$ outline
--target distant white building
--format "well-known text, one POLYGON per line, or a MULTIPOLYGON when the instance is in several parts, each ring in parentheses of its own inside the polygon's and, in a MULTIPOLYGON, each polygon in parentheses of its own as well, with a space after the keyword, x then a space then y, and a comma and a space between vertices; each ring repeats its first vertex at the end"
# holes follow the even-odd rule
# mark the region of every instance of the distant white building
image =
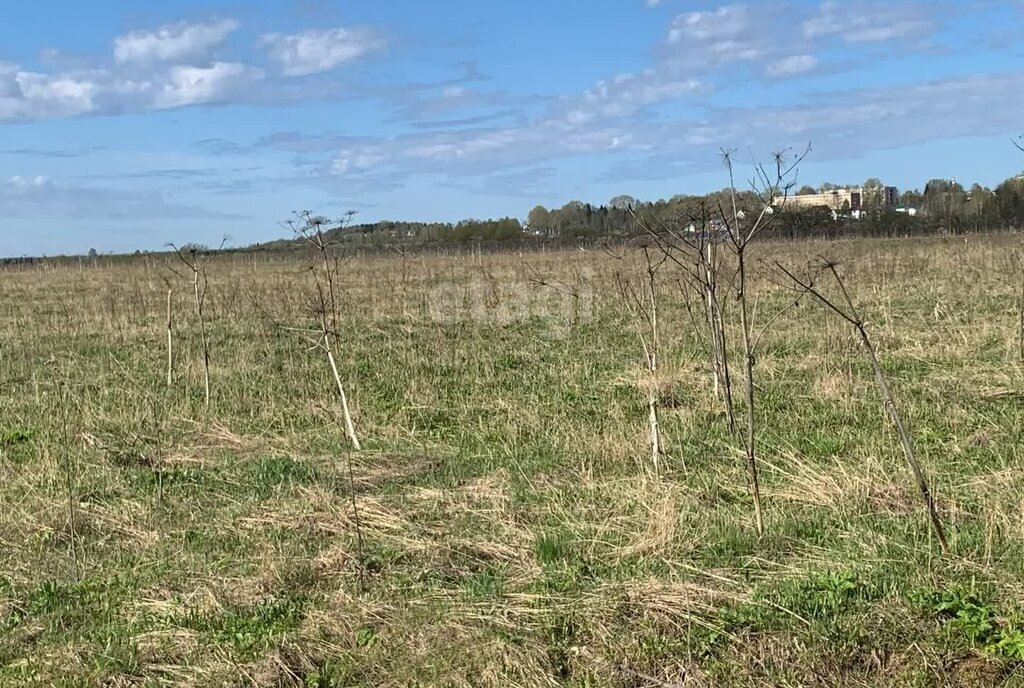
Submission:
POLYGON ((880 194, 881 206, 894 207, 898 200, 898 190, 892 186, 878 189, 858 187, 829 190, 821 193, 788 196, 785 203, 794 207, 828 207, 834 211, 838 211, 846 207, 853 213, 861 210, 866 203, 867 199, 880 194))

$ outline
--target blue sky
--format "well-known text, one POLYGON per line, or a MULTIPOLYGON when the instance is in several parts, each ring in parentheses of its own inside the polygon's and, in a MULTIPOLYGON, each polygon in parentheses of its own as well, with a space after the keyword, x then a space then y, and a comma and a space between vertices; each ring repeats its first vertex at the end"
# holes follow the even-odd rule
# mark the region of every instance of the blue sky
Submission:
POLYGON ((510 4, 473 1, 170 0, 160 3, 41 0, 6 5, 0 35, 0 256, 155 249, 170 241, 215 243, 226 233, 239 245, 282 236, 278 222, 300 208, 335 216, 356 209, 360 220, 524 216, 537 203, 555 207, 575 199, 598 203, 624 192, 645 200, 723 187, 719 149, 737 149, 741 159, 765 158, 779 148, 813 146, 800 172, 801 183, 855 182, 873 175, 901 188, 920 187, 932 176, 994 184, 1024 168, 1024 157, 1009 141, 1024 130, 1024 4, 1019 0, 697 2, 686 0, 522 0, 510 4))

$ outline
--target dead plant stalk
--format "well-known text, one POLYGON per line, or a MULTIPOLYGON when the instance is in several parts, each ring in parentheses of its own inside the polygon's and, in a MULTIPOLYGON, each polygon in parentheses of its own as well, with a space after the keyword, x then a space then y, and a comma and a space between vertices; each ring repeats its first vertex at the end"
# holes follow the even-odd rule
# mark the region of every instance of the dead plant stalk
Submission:
POLYGON ((172 302, 173 290, 168 288, 167 297, 166 324, 167 350, 167 386, 171 387, 173 383, 173 331, 172 308, 172 302))
POLYGON ((658 297, 657 273, 666 260, 664 256, 656 260, 645 246, 643 252, 645 260, 645 276, 638 290, 630 281, 622 279, 621 275, 616 275, 623 300, 630 314, 639 339, 650 378, 647 387, 647 394, 649 437, 652 465, 656 474, 660 473, 663 450, 660 433, 658 409, 658 361, 660 337, 659 332, 658 297))
POLYGON ((208 251, 205 247, 195 244, 187 244, 181 247, 170 244, 180 261, 188 268, 190 273, 189 277, 192 287, 203 360, 204 404, 207 409, 210 405, 211 395, 210 368, 210 349, 205 312, 205 305, 209 287, 207 268, 219 250, 223 248, 228 239, 225 237, 216 251, 208 251))
POLYGON ((949 555, 949 549, 943 526, 923 468, 916 456, 910 436, 905 426, 889 384, 863 320, 833 262, 826 262, 823 268, 830 272, 842 295, 845 306, 836 304, 815 287, 812 278, 801 279, 776 262, 776 266, 793 282, 853 327, 873 371, 876 383, 887 413, 898 434, 904 455, 928 511, 930 523, 944 555, 949 555))
MULTIPOLYGON (((301 211, 287 224, 297 236, 303 237, 315 251, 314 262, 310 269, 314 283, 313 308, 316 312, 319 328, 311 338, 315 340, 313 347, 322 350, 329 363, 340 399, 346 433, 353 451, 361 451, 361 445, 356 432, 347 397, 335 356, 335 339, 339 330, 339 309, 337 285, 338 260, 331 255, 332 240, 323 232, 329 220, 306 211, 301 211)), ((360 562, 359 574, 361 586, 364 581, 363 560, 364 544, 361 522, 356 493, 352 455, 349 451, 346 455, 346 464, 351 506, 355 528, 360 562)), ((350 213, 333 232, 335 237, 346 226, 353 213, 350 213)))

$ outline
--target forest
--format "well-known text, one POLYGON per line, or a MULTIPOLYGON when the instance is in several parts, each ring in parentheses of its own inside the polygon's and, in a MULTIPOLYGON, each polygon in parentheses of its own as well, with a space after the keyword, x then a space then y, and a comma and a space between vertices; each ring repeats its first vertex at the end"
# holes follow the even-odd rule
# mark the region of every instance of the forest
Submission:
MULTIPOLYGON (((510 217, 495 219, 466 219, 456 223, 402 221, 383 221, 368 223, 345 222, 335 230, 344 244, 356 247, 418 246, 486 244, 507 245, 536 243, 570 245, 620 239, 646 233, 645 227, 665 227, 693 231, 720 222, 730 197, 728 188, 703 195, 680 194, 668 199, 645 201, 623 194, 599 206, 574 199, 557 208, 533 207, 525 221, 510 217)), ((848 187, 881 188, 883 183, 874 177, 860 184, 823 183, 820 187, 803 186, 786 190, 785 197, 776 200, 772 238, 899 237, 1013 230, 1024 226, 1024 175, 1017 175, 992 188, 976 183, 966 187, 954 180, 932 179, 923 188, 901 192, 898 206, 866 202, 860 215, 840 210, 835 214, 826 207, 798 207, 789 197, 848 187)), ((743 212, 759 213, 761 201, 753 191, 740 191, 736 197, 743 212)), ((258 250, 300 250, 305 244, 290 237, 253 247, 258 250)))

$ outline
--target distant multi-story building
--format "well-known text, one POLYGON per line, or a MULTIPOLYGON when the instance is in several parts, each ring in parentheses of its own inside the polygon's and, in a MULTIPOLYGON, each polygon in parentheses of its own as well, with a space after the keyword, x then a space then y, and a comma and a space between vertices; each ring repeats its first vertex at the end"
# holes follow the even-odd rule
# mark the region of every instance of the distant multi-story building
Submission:
POLYGON ((863 209, 871 197, 876 194, 881 194, 880 204, 884 207, 895 207, 898 202, 898 192, 896 187, 882 187, 878 189, 858 187, 828 190, 821 193, 789 196, 786 201, 787 205, 798 208, 815 207, 826 207, 836 212, 846 209, 856 213, 863 209))

